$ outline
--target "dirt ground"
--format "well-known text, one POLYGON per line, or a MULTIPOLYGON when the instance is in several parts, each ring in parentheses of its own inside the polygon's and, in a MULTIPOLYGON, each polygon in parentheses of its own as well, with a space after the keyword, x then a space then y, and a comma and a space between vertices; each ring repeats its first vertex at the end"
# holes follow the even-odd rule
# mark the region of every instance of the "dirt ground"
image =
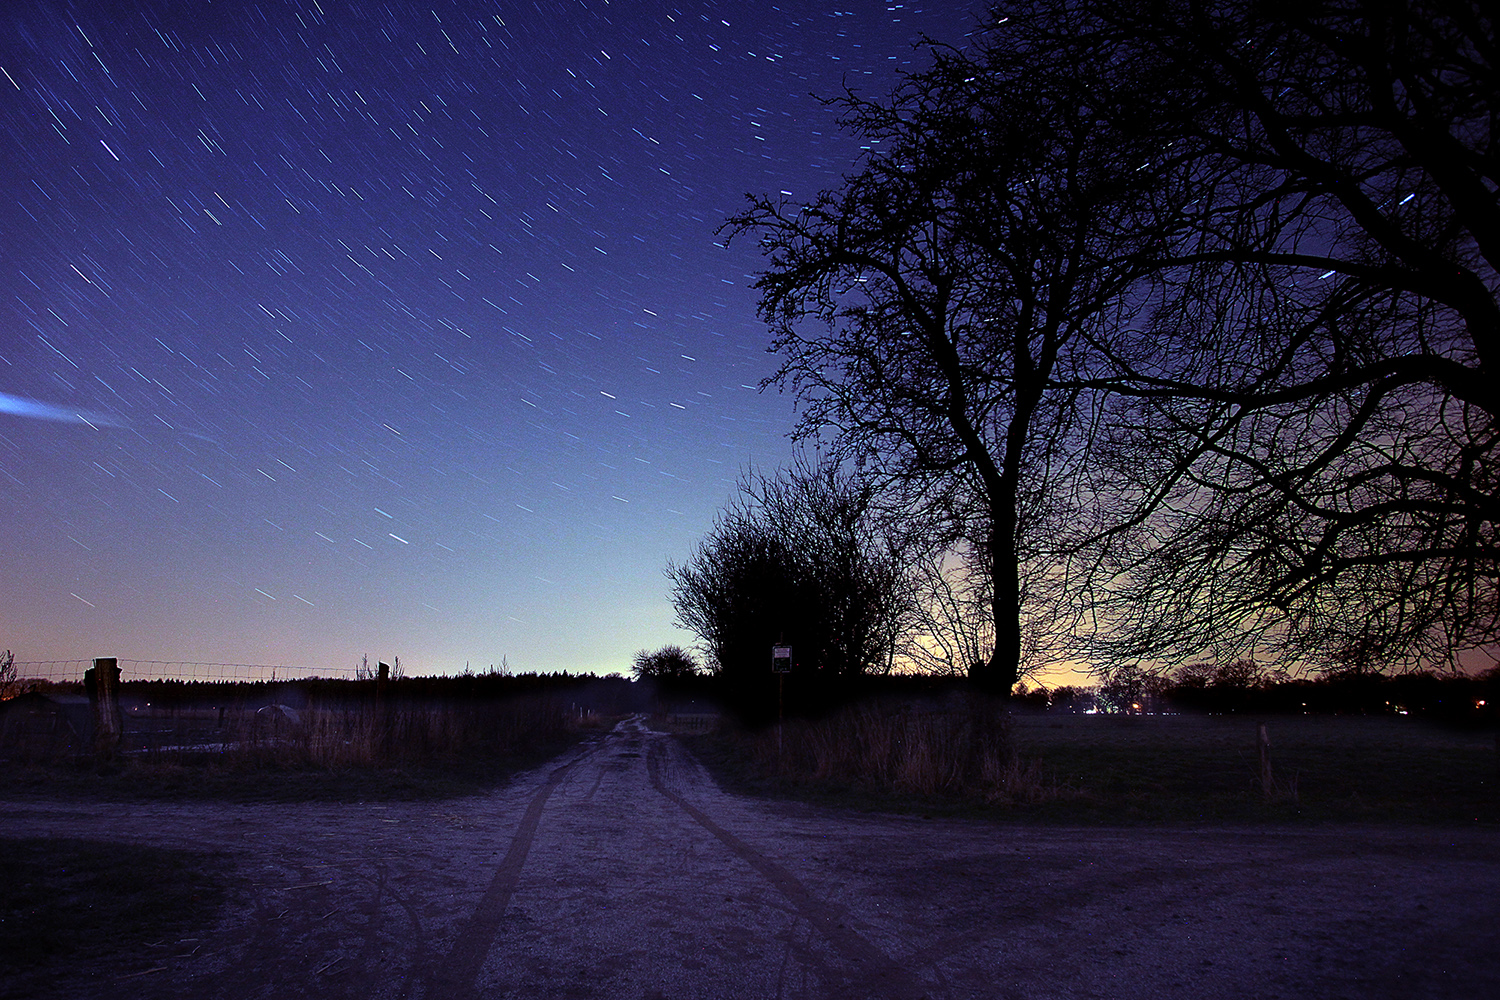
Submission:
POLYGON ((0 802, 0 834, 84 837, 223 852, 237 887, 216 924, 187 939, 163 940, 129 967, 85 968, 56 988, 59 998, 160 998, 739 997, 882 998, 1464 998, 1500 997, 1500 835, 1497 831, 1328 827, 1304 829, 1079 829, 858 814, 743 798, 722 792, 675 740, 634 719, 490 795, 435 803, 254 805, 0 802))

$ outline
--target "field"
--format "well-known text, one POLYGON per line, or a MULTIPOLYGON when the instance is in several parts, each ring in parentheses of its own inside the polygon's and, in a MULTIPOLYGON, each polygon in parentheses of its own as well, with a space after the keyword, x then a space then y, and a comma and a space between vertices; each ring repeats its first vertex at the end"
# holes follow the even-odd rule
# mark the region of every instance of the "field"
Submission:
POLYGON ((778 753, 774 728, 757 734, 728 733, 692 739, 692 747, 722 782, 744 792, 862 808, 942 814, 965 813, 1040 822, 1101 824, 1180 823, 1303 823, 1319 821, 1480 825, 1500 824, 1500 756, 1493 731, 1442 727, 1403 716, 1109 716, 1016 712, 1009 725, 1015 760, 1008 772, 981 787, 966 787, 956 778, 945 785, 941 775, 957 773, 959 764, 942 761, 945 745, 962 745, 954 717, 928 719, 921 733, 908 726, 892 735, 877 715, 859 723, 847 716, 817 724, 788 723, 778 753), (1274 789, 1268 797, 1261 786, 1256 728, 1266 723, 1274 789), (886 760, 891 780, 879 781, 838 764, 861 756, 886 760))
POLYGON ((64 689, 44 697, 29 694, 0 705, 0 795, 146 799, 200 798, 233 801, 338 801, 432 799, 482 792, 504 782, 514 771, 549 760, 617 711, 613 690, 531 677, 481 676, 392 682, 382 698, 372 682, 313 681, 275 685, 184 685, 137 683, 122 685, 121 739, 106 754, 94 751, 94 720, 83 694, 64 689))

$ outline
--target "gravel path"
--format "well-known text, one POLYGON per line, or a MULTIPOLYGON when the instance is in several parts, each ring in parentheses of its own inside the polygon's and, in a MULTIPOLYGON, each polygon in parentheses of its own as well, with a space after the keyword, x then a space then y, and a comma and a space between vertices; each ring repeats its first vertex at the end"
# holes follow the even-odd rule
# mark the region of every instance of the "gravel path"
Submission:
POLYGON ((1500 998, 1500 835, 1494 831, 1331 827, 1299 830, 1075 829, 856 814, 747 799, 722 792, 674 739, 633 720, 490 795, 433 804, 244 806, 205 804, 0 803, 0 834, 90 837, 224 852, 238 886, 218 925, 189 940, 165 941, 127 968, 83 969, 59 996, 200 998, 741 997, 1256 998, 1500 998))

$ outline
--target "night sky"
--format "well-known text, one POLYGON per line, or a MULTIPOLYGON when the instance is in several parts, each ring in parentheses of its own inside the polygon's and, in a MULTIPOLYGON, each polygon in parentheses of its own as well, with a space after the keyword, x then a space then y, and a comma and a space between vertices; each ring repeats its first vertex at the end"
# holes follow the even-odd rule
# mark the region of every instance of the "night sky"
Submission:
POLYGON ((116 3, 9 2, 0 16, 0 292, 0 644, 24 661, 93 657, 339 668, 399 655, 408 674, 482 670, 506 657, 513 671, 626 671, 633 651, 693 638, 673 628, 664 563, 688 555, 749 465, 769 470, 790 460, 791 399, 756 388, 774 365, 749 283, 763 263, 750 239, 726 249, 714 231, 751 190, 808 199, 850 169, 861 150, 812 94, 886 93, 920 33, 958 41, 972 21, 959 5, 850 4, 852 13, 814 4, 587 2, 386 4, 276 1, 116 3))

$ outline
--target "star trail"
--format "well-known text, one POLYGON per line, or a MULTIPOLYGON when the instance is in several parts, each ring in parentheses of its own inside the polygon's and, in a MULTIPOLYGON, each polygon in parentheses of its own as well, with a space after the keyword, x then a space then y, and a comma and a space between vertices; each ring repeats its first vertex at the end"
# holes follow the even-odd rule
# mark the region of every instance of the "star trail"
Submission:
POLYGON ((921 33, 957 41, 971 20, 957 9, 862 3, 851 13, 813 4, 473 3, 197 2, 189 3, 18 3, 0 15, 0 177, 0 643, 25 660, 98 656, 348 666, 365 653, 436 673, 508 661, 515 670, 623 671, 634 650, 691 639, 674 629, 662 568, 706 531, 744 467, 772 468, 790 459, 791 400, 756 387, 774 366, 749 284, 761 261, 749 241, 726 248, 714 231, 751 190, 807 199, 851 168, 861 151, 814 95, 888 91, 921 33))

